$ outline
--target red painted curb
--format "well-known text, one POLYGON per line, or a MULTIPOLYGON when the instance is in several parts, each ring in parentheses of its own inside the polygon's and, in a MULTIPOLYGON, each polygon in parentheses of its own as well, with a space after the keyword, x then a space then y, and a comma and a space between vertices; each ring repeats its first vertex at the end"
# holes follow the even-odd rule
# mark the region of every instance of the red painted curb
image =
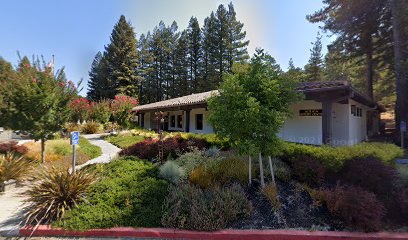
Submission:
POLYGON ((247 240, 330 240, 344 240, 349 239, 353 240, 368 239, 380 239, 384 240, 401 239, 408 239, 408 233, 398 233, 384 232, 372 233, 350 232, 311 231, 289 230, 224 230, 213 232, 203 232, 171 229, 159 228, 143 228, 121 227, 106 229, 95 229, 84 231, 70 231, 59 228, 52 228, 47 225, 41 225, 32 233, 33 227, 22 227, 19 232, 21 236, 54 236, 99 237, 129 237, 152 238, 166 238, 189 239, 203 239, 226 240, 232 239, 247 240))

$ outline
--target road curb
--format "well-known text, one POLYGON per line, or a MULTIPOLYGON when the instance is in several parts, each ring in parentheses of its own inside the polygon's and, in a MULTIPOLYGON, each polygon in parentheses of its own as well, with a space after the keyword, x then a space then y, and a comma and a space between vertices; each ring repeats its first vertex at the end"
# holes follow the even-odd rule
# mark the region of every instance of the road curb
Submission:
POLYGON ((19 232, 21 236, 40 236, 44 237, 49 236, 80 237, 129 237, 152 238, 181 239, 203 239, 226 240, 232 239, 247 240, 322 240, 336 240, 376 239, 388 240, 399 239, 408 239, 408 233, 398 233, 384 232, 372 233, 350 232, 311 231, 293 230, 224 230, 213 232, 204 232, 183 230, 160 228, 144 228, 118 227, 107 229, 93 229, 85 231, 70 231, 59 228, 52 228, 47 225, 41 225, 33 232, 32 227, 22 227, 19 232))

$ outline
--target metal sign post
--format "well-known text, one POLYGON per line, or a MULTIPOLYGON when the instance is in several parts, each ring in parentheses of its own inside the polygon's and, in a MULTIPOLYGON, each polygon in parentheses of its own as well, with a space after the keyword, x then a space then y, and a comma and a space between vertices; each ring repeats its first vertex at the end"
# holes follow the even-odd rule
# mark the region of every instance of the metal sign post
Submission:
POLYGON ((404 138, 407 126, 406 127, 406 123, 405 121, 401 121, 400 123, 400 127, 401 143, 401 148, 404 148, 405 147, 404 142, 405 139, 404 138))
POLYGON ((73 175, 75 173, 76 157, 76 145, 80 144, 79 143, 79 132, 77 131, 73 132, 71 132, 71 142, 70 140, 72 147, 73 145, 73 149, 72 164, 72 171, 73 175))

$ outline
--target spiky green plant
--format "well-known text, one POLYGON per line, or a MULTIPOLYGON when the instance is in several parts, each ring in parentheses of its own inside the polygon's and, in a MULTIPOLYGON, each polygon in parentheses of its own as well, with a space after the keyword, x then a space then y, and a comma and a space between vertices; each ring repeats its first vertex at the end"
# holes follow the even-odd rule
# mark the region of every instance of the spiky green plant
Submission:
POLYGON ((26 212, 25 216, 26 224, 31 225, 44 223, 49 223, 52 221, 61 219, 67 210, 71 209, 74 207, 85 198, 87 189, 97 180, 94 174, 88 170, 78 170, 75 174, 71 174, 67 171, 62 171, 54 167, 45 167, 35 175, 32 187, 24 194, 28 198, 24 201, 27 204, 25 208, 26 212))
POLYGON ((0 154, 0 182, 6 181, 12 179, 17 180, 21 180, 31 171, 34 164, 34 162, 17 153, 10 151, 12 152, 8 152, 5 154, 0 154))

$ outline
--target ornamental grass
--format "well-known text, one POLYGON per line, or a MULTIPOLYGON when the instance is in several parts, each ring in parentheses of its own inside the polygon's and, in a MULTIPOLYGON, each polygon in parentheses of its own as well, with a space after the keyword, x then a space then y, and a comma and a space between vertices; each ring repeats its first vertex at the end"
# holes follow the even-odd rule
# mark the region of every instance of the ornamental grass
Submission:
POLYGON ((23 194, 27 197, 24 202, 27 204, 25 208, 26 213, 24 217, 27 225, 49 224, 51 221, 60 220, 64 215, 67 210, 71 209, 84 200, 87 189, 96 181, 95 175, 87 170, 82 170, 78 171, 74 174, 70 174, 69 171, 62 171, 54 167, 45 167, 33 177, 31 188, 23 194))

